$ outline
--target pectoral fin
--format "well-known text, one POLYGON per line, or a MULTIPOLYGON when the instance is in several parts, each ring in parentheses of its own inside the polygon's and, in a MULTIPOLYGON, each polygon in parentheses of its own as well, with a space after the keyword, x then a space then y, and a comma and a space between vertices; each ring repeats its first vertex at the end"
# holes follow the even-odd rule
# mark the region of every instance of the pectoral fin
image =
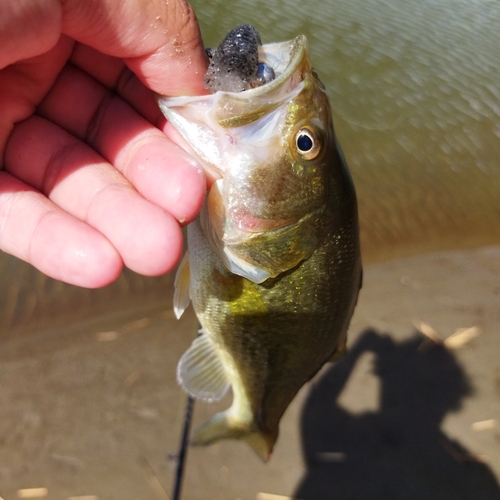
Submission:
POLYGON ((186 251, 179 265, 176 275, 174 285, 174 294, 173 303, 174 313, 177 319, 180 319, 185 310, 188 306, 190 302, 190 276, 189 255, 189 251, 186 251))
POLYGON ((229 248, 224 239, 227 214, 226 214, 222 196, 224 180, 220 179, 213 184, 207 199, 207 205, 201 210, 200 223, 202 228, 212 249, 224 264, 228 270, 235 274, 248 279, 256 283, 262 283, 272 275, 267 270, 263 269, 251 262, 241 258, 234 254, 229 248))
POLYGON ((200 330, 201 334, 195 339, 189 349, 184 353, 179 362, 177 369, 177 379, 182 388, 192 396, 207 402, 212 402, 220 400, 226 393, 230 386, 224 367, 217 352, 217 348, 207 334, 200 330))

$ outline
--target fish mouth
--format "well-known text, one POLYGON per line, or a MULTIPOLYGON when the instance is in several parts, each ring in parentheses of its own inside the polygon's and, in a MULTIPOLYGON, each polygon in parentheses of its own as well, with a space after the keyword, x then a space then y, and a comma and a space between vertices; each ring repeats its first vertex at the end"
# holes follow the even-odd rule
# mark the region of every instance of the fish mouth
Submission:
POLYGON ((311 70, 309 61, 307 39, 303 34, 289 41, 259 46, 259 60, 271 66, 275 73, 275 79, 263 85, 240 92, 219 91, 213 94, 201 96, 186 96, 172 97, 157 95, 157 101, 163 114, 183 140, 181 146, 198 159, 210 177, 217 179, 224 178, 224 166, 223 147, 235 141, 229 129, 238 129, 255 122, 287 103, 302 91, 304 75, 311 70))
POLYGON ((301 35, 290 41, 259 46, 259 60, 271 66, 276 74, 275 79, 263 85, 241 92, 216 92, 220 100, 216 115, 218 124, 225 128, 239 127, 254 122, 280 105, 285 101, 293 97, 297 88, 303 79, 303 71, 298 71, 308 59, 307 42, 305 36, 301 35))

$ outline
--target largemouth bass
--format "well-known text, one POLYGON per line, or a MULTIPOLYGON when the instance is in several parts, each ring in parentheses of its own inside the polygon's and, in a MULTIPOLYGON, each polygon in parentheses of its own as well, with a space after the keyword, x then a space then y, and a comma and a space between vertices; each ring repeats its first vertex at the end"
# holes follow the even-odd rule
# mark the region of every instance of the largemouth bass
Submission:
POLYGON ((223 438, 245 439, 263 460, 268 460, 277 439, 280 418, 302 385, 317 373, 324 363, 345 350, 346 334, 361 284, 361 265, 356 198, 350 175, 335 136, 329 102, 324 88, 311 65, 306 37, 300 36, 291 41, 258 47, 259 62, 272 68, 274 79, 263 85, 240 92, 218 91, 212 95, 196 97, 159 98, 160 107, 168 120, 183 138, 185 147, 216 180, 209 192, 199 218, 188 227, 188 251, 180 267, 176 280, 175 311, 180 316, 191 300, 203 331, 178 363, 178 378, 187 393, 207 401, 219 400, 231 386, 234 400, 228 410, 215 416, 195 431, 192 444, 208 444, 223 438))

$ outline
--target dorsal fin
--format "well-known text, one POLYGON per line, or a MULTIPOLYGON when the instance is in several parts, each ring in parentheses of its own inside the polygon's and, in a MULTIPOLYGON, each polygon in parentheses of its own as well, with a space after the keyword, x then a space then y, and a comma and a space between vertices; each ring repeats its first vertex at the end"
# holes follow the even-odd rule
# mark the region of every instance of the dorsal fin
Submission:
POLYGON ((217 352, 217 349, 210 337, 201 330, 201 334, 195 339, 189 349, 184 353, 179 362, 177 369, 177 380, 184 390, 194 397, 207 402, 212 402, 220 400, 226 393, 230 386, 224 367, 217 352))

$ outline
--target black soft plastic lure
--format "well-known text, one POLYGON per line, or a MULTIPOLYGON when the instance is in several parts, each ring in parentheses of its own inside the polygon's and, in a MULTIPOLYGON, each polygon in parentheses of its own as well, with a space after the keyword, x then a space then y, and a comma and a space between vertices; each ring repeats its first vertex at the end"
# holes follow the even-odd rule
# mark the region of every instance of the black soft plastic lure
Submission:
POLYGON ((210 64, 205 77, 205 87, 213 93, 218 91, 233 92, 239 92, 260 86, 275 79, 274 70, 267 64, 259 61, 259 48, 262 44, 258 32, 253 26, 246 24, 237 27, 227 35, 217 49, 207 49, 207 53, 210 59, 210 64))

